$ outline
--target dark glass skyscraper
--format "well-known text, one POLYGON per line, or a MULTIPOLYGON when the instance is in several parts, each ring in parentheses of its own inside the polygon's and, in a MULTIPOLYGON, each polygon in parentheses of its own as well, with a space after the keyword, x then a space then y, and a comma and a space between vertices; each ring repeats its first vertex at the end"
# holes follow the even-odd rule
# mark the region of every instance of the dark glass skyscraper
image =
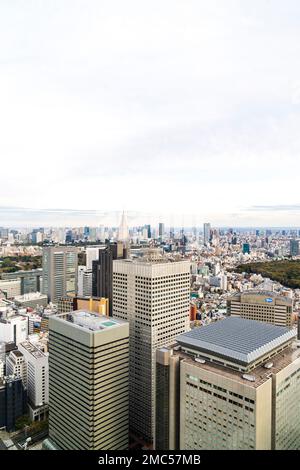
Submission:
POLYGON ((109 243, 104 247, 99 249, 99 259, 92 262, 92 295, 95 297, 104 297, 109 299, 109 313, 112 317, 112 284, 113 260, 119 259, 123 259, 127 257, 127 252, 126 248, 122 242, 117 242, 113 243, 109 243))
POLYGON ((9 433, 15 430, 16 420, 24 414, 26 410, 26 393, 23 386, 21 378, 17 377, 7 377, 0 380, 0 428, 4 426, 9 433))
POLYGON ((291 240, 290 241, 290 255, 293 256, 298 256, 299 254, 299 240, 293 239, 291 240))

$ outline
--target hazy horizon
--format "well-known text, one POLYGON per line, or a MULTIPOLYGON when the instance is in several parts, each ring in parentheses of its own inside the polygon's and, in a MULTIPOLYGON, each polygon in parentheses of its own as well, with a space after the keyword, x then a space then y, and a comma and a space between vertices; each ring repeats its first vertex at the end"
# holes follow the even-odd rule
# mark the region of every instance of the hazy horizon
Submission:
MULTIPOLYGON (((118 228, 119 227, 122 211, 103 211, 60 209, 36 210, 21 208, 6 208, 4 209, 0 207, 0 227, 4 227, 14 229, 37 228, 42 227, 46 228, 53 227, 80 227, 84 226, 97 227, 102 226, 118 228)), ((185 228, 191 228, 193 227, 202 228, 204 223, 211 223, 213 228, 252 229, 300 229, 300 225, 250 225, 222 224, 214 223, 213 218, 202 218, 198 215, 194 214, 167 214, 141 213, 134 211, 125 211, 129 227, 144 226, 146 223, 156 227, 160 222, 165 224, 166 227, 185 228)))

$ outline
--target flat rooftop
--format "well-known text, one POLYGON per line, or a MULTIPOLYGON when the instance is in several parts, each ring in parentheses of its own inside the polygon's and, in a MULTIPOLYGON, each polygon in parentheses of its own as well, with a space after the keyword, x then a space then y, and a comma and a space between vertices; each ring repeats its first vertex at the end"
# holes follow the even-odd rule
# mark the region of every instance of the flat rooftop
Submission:
POLYGON ((24 348, 27 351, 36 359, 42 358, 48 355, 48 353, 45 353, 34 344, 32 342, 28 341, 23 341, 25 342, 20 343, 20 346, 24 348))
POLYGON ((15 301, 19 302, 35 300, 46 299, 47 297, 47 295, 39 292, 30 292, 32 293, 27 293, 22 295, 16 296, 14 298, 15 301))
POLYGON ((185 346, 190 349, 204 352, 214 356, 225 358, 231 361, 247 365, 253 362, 277 348, 295 338, 297 334, 296 330, 269 324, 252 320, 248 320, 237 317, 230 317, 220 321, 198 328, 192 330, 179 336, 176 341, 182 346, 185 346))
POLYGON ((14 352, 13 350, 13 354, 17 357, 23 357, 23 355, 19 350, 15 350, 14 352))
POLYGON ((179 355, 182 360, 198 368, 220 375, 244 385, 246 385, 255 389, 270 379, 271 375, 279 372, 300 357, 300 349, 292 346, 291 346, 286 349, 275 356, 271 359, 272 365, 271 369, 267 369, 262 365, 261 365, 251 370, 249 374, 254 380, 250 381, 243 378, 243 373, 240 371, 236 371, 227 367, 216 364, 212 362, 199 363, 185 353, 181 351, 178 352, 174 350, 174 355, 179 355))
POLYGON ((78 310, 73 312, 57 315, 56 314, 55 318, 61 320, 69 322, 79 327, 92 331, 99 331, 104 330, 108 328, 113 328, 118 327, 126 322, 118 319, 96 314, 87 310, 78 310))
POLYGON ((242 301, 250 297, 256 298, 263 301, 265 303, 272 303, 272 301, 279 301, 287 304, 288 305, 292 305, 294 301, 290 298, 278 292, 269 291, 267 290, 251 289, 242 292, 238 292, 230 296, 228 299, 229 300, 241 299, 242 301))

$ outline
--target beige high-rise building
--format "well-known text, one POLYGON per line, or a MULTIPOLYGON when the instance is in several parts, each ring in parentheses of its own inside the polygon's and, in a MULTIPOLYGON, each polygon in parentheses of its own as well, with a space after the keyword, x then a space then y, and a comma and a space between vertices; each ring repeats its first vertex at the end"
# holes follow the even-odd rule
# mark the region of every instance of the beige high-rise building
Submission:
POLYGON ((78 268, 78 251, 76 247, 60 246, 54 247, 43 247, 43 258, 42 262, 43 266, 43 293, 48 295, 49 302, 57 302, 60 298, 70 296, 75 296, 77 288, 78 268))
POLYGON ((265 322, 280 326, 292 327, 293 319, 293 303, 292 299, 273 292, 256 290, 252 290, 235 294, 227 300, 227 305, 228 315, 233 316, 238 316, 242 318, 265 322))
POLYGON ((157 255, 156 250, 149 250, 147 256, 134 261, 130 260, 117 260, 113 262, 113 317, 128 320, 130 327, 130 427, 131 431, 148 442, 153 440, 155 416, 155 359, 156 349, 166 345, 172 344, 177 336, 189 329, 190 264, 188 261, 172 262, 157 255))
POLYGON ((184 450, 255 450, 300 449, 300 351, 297 347, 295 330, 238 318, 229 318, 201 328, 197 328, 178 337, 176 346, 157 351, 157 403, 156 439, 155 446, 157 450, 179 449, 184 450))
POLYGON ((45 448, 69 450, 126 450, 128 446, 128 415, 129 326, 127 322, 102 316, 88 311, 81 310, 54 316, 49 318, 49 438, 45 443, 45 448))

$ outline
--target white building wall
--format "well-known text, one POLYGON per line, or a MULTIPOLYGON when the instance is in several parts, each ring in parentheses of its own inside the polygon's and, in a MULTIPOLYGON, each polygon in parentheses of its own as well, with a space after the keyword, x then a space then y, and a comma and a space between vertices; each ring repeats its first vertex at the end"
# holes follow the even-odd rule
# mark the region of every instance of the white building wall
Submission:
POLYGON ((28 318, 21 316, 17 316, 7 320, 5 323, 0 322, 0 342, 11 342, 16 341, 17 347, 19 343, 26 340, 28 332, 28 318), (14 331, 16 331, 16 339, 15 336, 14 331), (13 328, 16 327, 16 330, 13 328))
POLYGON ((19 349, 24 356, 27 367, 27 386, 28 398, 31 404, 35 406, 41 406, 48 403, 49 399, 49 378, 48 357, 48 353, 44 353, 40 351, 36 352, 37 348, 34 344, 27 342, 19 345, 19 349), (28 344, 31 345, 34 351, 34 355, 28 350, 28 344))

